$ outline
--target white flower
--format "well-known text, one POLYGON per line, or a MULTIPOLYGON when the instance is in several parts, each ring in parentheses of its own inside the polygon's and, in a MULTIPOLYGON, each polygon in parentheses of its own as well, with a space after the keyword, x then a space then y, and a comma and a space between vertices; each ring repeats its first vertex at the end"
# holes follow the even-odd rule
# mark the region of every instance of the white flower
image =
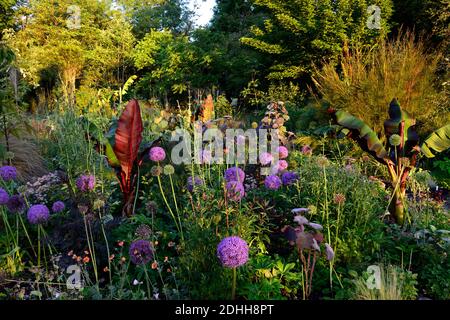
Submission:
POLYGON ((320 252, 320 247, 317 242, 316 239, 312 239, 312 245, 311 245, 313 249, 314 249, 320 252))
POLYGON ((335 254, 332 248, 329 244, 325 243, 326 252, 327 260, 330 261, 334 259, 335 254))
POLYGON ((144 282, 139 282, 138 280, 134 279, 133 284, 134 286, 142 284, 144 282))
POLYGON ((298 215, 294 217, 294 222, 296 222, 300 225, 308 224, 308 220, 304 217, 300 215, 298 215))
POLYGON ((312 228, 316 230, 323 230, 323 226, 319 224, 310 222, 310 223, 307 224, 312 228))

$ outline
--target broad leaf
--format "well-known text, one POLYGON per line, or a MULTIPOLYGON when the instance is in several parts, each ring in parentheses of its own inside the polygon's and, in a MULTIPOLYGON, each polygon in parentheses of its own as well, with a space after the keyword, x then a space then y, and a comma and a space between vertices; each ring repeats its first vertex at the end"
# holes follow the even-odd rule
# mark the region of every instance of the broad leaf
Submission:
POLYGON ((401 123, 404 123, 403 131, 404 139, 402 145, 404 145, 407 152, 408 152, 414 147, 418 144, 419 137, 415 129, 416 120, 407 112, 401 109, 400 105, 396 99, 393 99, 390 104, 389 109, 389 119, 384 122, 385 133, 388 140, 392 134, 396 134, 401 135, 401 123))
POLYGON ((116 156, 121 165, 122 171, 121 175, 123 192, 127 194, 130 190, 132 182, 131 177, 134 164, 138 156, 139 148, 142 138, 143 125, 139 105, 137 100, 133 99, 128 104, 122 114, 117 123, 117 128, 115 132, 115 139, 113 149, 116 156))
POLYGON ((447 125, 437 130, 430 135, 423 143, 420 148, 422 153, 427 157, 432 159, 436 155, 432 152, 438 153, 446 150, 450 148, 450 124, 447 125))
POLYGON ((358 142, 363 149, 375 155, 380 160, 381 160, 387 157, 387 153, 382 143, 379 139, 376 133, 365 123, 361 120, 357 118, 345 111, 340 110, 335 113, 336 119, 338 124, 350 130, 350 136, 358 142))

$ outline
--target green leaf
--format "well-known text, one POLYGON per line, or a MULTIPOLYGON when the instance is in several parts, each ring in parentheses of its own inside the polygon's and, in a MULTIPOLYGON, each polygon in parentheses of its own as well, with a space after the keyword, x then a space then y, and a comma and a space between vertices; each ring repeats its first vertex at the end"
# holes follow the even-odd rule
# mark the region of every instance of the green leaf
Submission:
POLYGON ((426 157, 431 158, 435 157, 434 153, 438 153, 446 150, 450 148, 450 124, 447 125, 437 130, 430 135, 426 139, 422 144, 420 148, 422 152, 426 157))
POLYGON ((389 108, 389 114, 390 118, 384 122, 385 133, 388 140, 393 134, 401 135, 400 129, 400 125, 403 121, 404 125, 403 133, 404 137, 403 145, 407 146, 407 149, 411 149, 418 144, 419 137, 414 127, 417 121, 406 111, 401 109, 399 102, 394 98, 391 102, 389 108))
POLYGON ((338 110, 335 114, 336 118, 338 124, 350 130, 349 134, 352 138, 358 142, 363 149, 371 153, 379 159, 383 159, 387 157, 387 153, 382 143, 379 139, 377 135, 366 123, 347 112, 342 110, 338 110))

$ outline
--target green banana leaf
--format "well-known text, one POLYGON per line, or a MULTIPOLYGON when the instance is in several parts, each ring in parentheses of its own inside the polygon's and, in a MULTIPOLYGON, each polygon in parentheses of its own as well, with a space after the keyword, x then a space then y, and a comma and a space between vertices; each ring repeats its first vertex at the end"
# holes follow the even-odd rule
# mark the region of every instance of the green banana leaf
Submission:
POLYGON ((431 158, 435 157, 435 154, 432 152, 438 153, 446 150, 450 148, 450 124, 447 125, 437 130, 427 137, 420 147, 421 151, 426 157, 431 158))
MULTIPOLYGON (((411 149, 418 144, 419 137, 415 129, 416 120, 406 111, 401 109, 399 102, 394 98, 391 102, 388 111, 390 118, 384 122, 385 133, 388 140, 392 134, 396 134, 400 135, 400 125, 403 120, 404 123, 404 138, 403 145, 405 145, 407 149, 411 149)), ((408 152, 411 150, 407 150, 408 152)))
POLYGON ((336 118, 338 124, 350 130, 351 137, 357 141, 363 149, 371 153, 375 156, 380 160, 387 158, 387 152, 382 143, 379 139, 377 135, 366 123, 347 112, 342 110, 338 110, 335 114, 336 118), (359 137, 355 137, 356 134, 359 137))

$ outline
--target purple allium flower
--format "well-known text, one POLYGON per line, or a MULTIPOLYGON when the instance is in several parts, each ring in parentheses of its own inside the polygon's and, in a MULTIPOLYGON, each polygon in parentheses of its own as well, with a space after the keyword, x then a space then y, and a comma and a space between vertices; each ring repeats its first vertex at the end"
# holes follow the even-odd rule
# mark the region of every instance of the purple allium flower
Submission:
POLYGON ((335 254, 331 246, 327 243, 325 243, 326 253, 327 260, 330 261, 334 259, 335 254))
POLYGON ((7 203, 9 199, 9 194, 2 188, 0 188, 0 205, 4 205, 7 204, 7 203))
POLYGON ((266 188, 267 188, 271 190, 275 190, 279 189, 282 183, 281 179, 278 176, 274 175, 270 175, 265 178, 265 182, 264 183, 266 188))
POLYGON ((15 167, 11 166, 4 166, 0 167, 0 176, 4 181, 8 181, 15 180, 17 177, 17 171, 15 167))
POLYGON ((273 160, 273 158, 272 154, 268 153, 269 152, 265 152, 260 155, 260 161, 261 165, 266 165, 270 164, 273 160))
POLYGON ((238 167, 231 167, 225 171, 225 179, 227 182, 236 181, 243 183, 245 178, 245 172, 241 169, 238 167))
POLYGON ((55 213, 57 213, 61 212, 65 209, 65 205, 64 202, 60 201, 55 201, 57 202, 53 203, 52 207, 52 211, 55 213))
POLYGON ((133 263, 139 265, 146 264, 152 260, 154 251, 152 245, 149 241, 145 240, 137 240, 130 245, 129 252, 130 258, 133 263))
POLYGON ((279 157, 280 159, 284 159, 288 157, 289 152, 287 148, 284 146, 279 146, 278 149, 279 157))
POLYGON ((195 179, 191 178, 193 177, 188 177, 187 182, 187 189, 190 191, 188 192, 193 192, 195 187, 198 186, 202 186, 204 183, 202 179, 199 177, 197 176, 193 178, 195 179))
POLYGON ((18 195, 14 195, 10 197, 7 202, 6 205, 9 211, 13 213, 17 213, 22 211, 25 209, 26 205, 24 200, 22 196, 18 195))
POLYGON ((295 172, 284 172, 281 178, 284 185, 290 185, 296 182, 299 178, 298 174, 295 172))
POLYGON ((219 244, 217 248, 217 255, 223 266, 229 268, 235 268, 244 265, 248 260, 249 253, 249 249, 248 244, 244 240, 237 236, 232 236, 223 239, 219 244))
POLYGON ((245 195, 245 189, 242 183, 238 181, 231 181, 226 184, 227 193, 227 197, 231 200, 237 202, 241 200, 245 195))
POLYGON ((32 224, 42 224, 46 222, 49 219, 50 215, 49 210, 46 205, 39 204, 38 205, 34 205, 29 208, 27 215, 28 221, 32 224))
POLYGON ((76 181, 76 185, 79 190, 84 192, 93 190, 95 186, 95 182, 96 182, 95 176, 91 175, 81 175, 76 181))
POLYGON ((149 152, 149 156, 151 160, 156 162, 165 160, 166 155, 165 151, 163 148, 159 147, 152 147, 149 152))

